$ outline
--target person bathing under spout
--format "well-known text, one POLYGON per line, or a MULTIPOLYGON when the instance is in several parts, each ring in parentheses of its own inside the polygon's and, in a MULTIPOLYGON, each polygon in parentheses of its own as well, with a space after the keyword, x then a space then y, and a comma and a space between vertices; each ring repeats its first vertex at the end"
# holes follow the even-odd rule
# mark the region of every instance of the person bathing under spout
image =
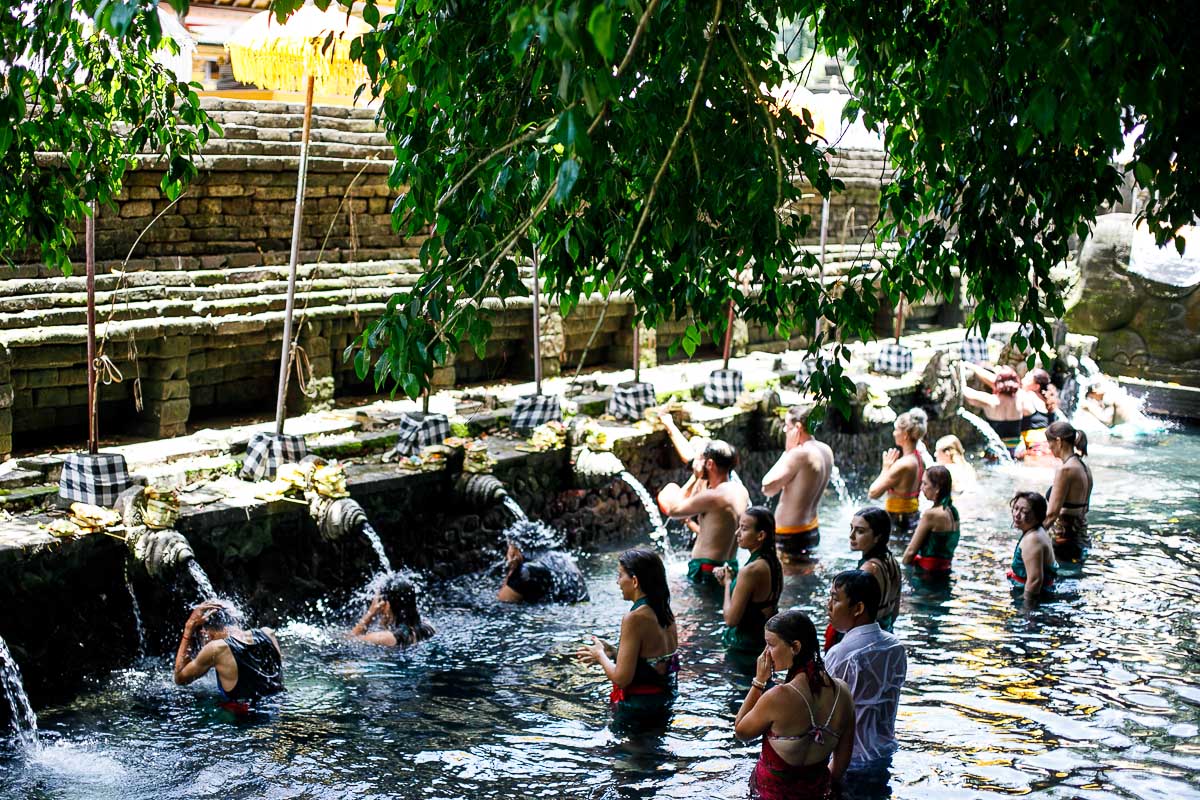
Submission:
POLYGON ((422 619, 417 606, 417 590, 413 583, 402 575, 391 573, 383 582, 364 616, 352 630, 351 636, 357 640, 385 647, 406 647, 432 637, 435 632, 433 627, 422 619))
POLYGON ((820 540, 820 534, 817 507, 830 480, 834 464, 832 448, 812 437, 808 429, 808 418, 811 411, 795 405, 788 411, 784 421, 785 439, 785 450, 777 462, 763 477, 762 485, 764 494, 769 497, 779 494, 780 498, 776 512, 776 541, 782 560, 792 562, 808 561, 820 540))
POLYGON ((185 625, 175 659, 174 678, 177 685, 188 685, 211 671, 215 671, 220 707, 240 715, 248 714, 256 700, 284 691, 281 652, 273 631, 269 628, 243 629, 235 623, 241 614, 229 604, 221 601, 208 601, 194 607, 185 625), (194 656, 190 656, 194 643, 200 646, 194 656))
POLYGON ((708 444, 703 453, 703 475, 707 488, 687 496, 679 485, 670 482, 659 491, 658 502, 663 512, 674 519, 685 519, 700 514, 699 531, 693 546, 688 567, 688 577, 694 584, 719 586, 712 573, 716 567, 725 565, 731 573, 736 574, 737 568, 735 535, 741 516, 749 505, 749 495, 743 483, 730 481, 730 472, 736 467, 736 450, 726 442, 715 440, 708 444))

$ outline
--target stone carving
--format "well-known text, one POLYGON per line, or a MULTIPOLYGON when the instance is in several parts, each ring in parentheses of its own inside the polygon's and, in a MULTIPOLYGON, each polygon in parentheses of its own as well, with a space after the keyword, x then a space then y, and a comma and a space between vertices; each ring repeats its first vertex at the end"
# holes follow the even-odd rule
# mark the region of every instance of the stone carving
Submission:
POLYGON ((958 362, 961 360, 959 356, 939 350, 932 355, 922 374, 922 389, 928 405, 936 410, 936 415, 940 417, 951 413, 962 405, 962 383, 959 377, 958 362))
POLYGON ((1180 258, 1172 246, 1158 251, 1142 232, 1135 231, 1131 214, 1120 213, 1100 216, 1091 237, 1085 242, 1079 257, 1080 280, 1074 293, 1077 299, 1067 314, 1067 323, 1073 331, 1097 336, 1096 358, 1104 371, 1110 374, 1120 374, 1200 386, 1200 260, 1193 251, 1180 258))

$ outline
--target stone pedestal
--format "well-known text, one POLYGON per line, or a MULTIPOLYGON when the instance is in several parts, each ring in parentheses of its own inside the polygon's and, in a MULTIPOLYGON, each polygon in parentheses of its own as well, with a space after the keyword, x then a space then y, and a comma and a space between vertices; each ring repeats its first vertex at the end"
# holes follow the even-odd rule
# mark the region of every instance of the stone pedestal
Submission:
MULTIPOLYGON (((142 343, 140 359, 141 390, 143 409, 134 428, 139 434, 159 438, 186 434, 186 424, 191 411, 190 386, 188 379, 191 336, 173 336, 142 343)), ((133 380, 134 375, 126 375, 126 380, 133 380)))

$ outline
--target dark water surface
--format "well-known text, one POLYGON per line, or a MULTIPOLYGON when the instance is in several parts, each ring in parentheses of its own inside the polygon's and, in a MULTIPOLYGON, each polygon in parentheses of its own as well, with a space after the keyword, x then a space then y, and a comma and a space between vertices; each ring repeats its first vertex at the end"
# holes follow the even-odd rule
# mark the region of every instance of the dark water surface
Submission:
MULTIPOLYGON (((183 690, 173 686, 168 658, 145 660, 64 706, 38 709, 43 745, 37 752, 0 751, 0 796, 19 798, 308 798, 741 797, 758 748, 732 738, 732 717, 749 683, 720 650, 718 603, 684 585, 682 562, 670 567, 684 663, 675 715, 664 734, 632 736, 611 731, 601 672, 570 657, 589 631, 614 638, 625 605, 615 585, 615 553, 584 557, 593 602, 573 607, 500 608, 492 601, 495 579, 473 576, 440 588, 430 615, 440 635, 402 654, 351 646, 339 638, 343 625, 319 620, 295 621, 280 629, 289 690, 262 721, 237 724, 213 708, 213 678, 183 690)), ((949 588, 907 585, 897 632, 909 647, 910 672, 897 724, 903 747, 894 760, 889 796, 900 798, 990 798, 1032 794, 1060 798, 1200 798, 1200 650, 1196 632, 1200 577, 1200 436, 1194 428, 1144 442, 1096 441, 1090 460, 1097 485, 1091 517, 1093 549, 1081 572, 1061 582, 1064 597, 1027 613, 1013 600, 1003 577, 1015 540, 1005 502, 1015 488, 1046 488, 1052 472, 1028 467, 980 467, 981 491, 962 500, 963 534, 949 588)), ((784 604, 802 607, 823 627, 829 578, 858 560, 845 543, 850 512, 830 499, 821 511, 824 534, 817 565, 788 579, 784 604)))

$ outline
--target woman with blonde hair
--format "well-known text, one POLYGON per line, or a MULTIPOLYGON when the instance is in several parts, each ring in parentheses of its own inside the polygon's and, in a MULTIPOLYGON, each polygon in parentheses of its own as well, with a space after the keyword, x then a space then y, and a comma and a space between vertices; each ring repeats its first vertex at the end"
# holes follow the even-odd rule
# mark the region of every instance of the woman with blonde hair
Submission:
POLYGON ((885 508, 891 517, 892 533, 898 537, 909 537, 920 519, 919 508, 920 487, 925 469, 924 461, 918 449, 927 429, 928 417, 922 409, 915 408, 900 415, 895 421, 893 435, 897 447, 883 452, 881 471, 868 490, 869 497, 875 500, 886 493, 885 508))
POLYGON ((935 460, 937 464, 945 467, 951 474, 953 481, 953 494, 958 495, 969 489, 973 489, 976 483, 976 476, 973 466, 966 460, 964 447, 960 439, 956 435, 950 434, 937 439, 935 446, 935 460))

